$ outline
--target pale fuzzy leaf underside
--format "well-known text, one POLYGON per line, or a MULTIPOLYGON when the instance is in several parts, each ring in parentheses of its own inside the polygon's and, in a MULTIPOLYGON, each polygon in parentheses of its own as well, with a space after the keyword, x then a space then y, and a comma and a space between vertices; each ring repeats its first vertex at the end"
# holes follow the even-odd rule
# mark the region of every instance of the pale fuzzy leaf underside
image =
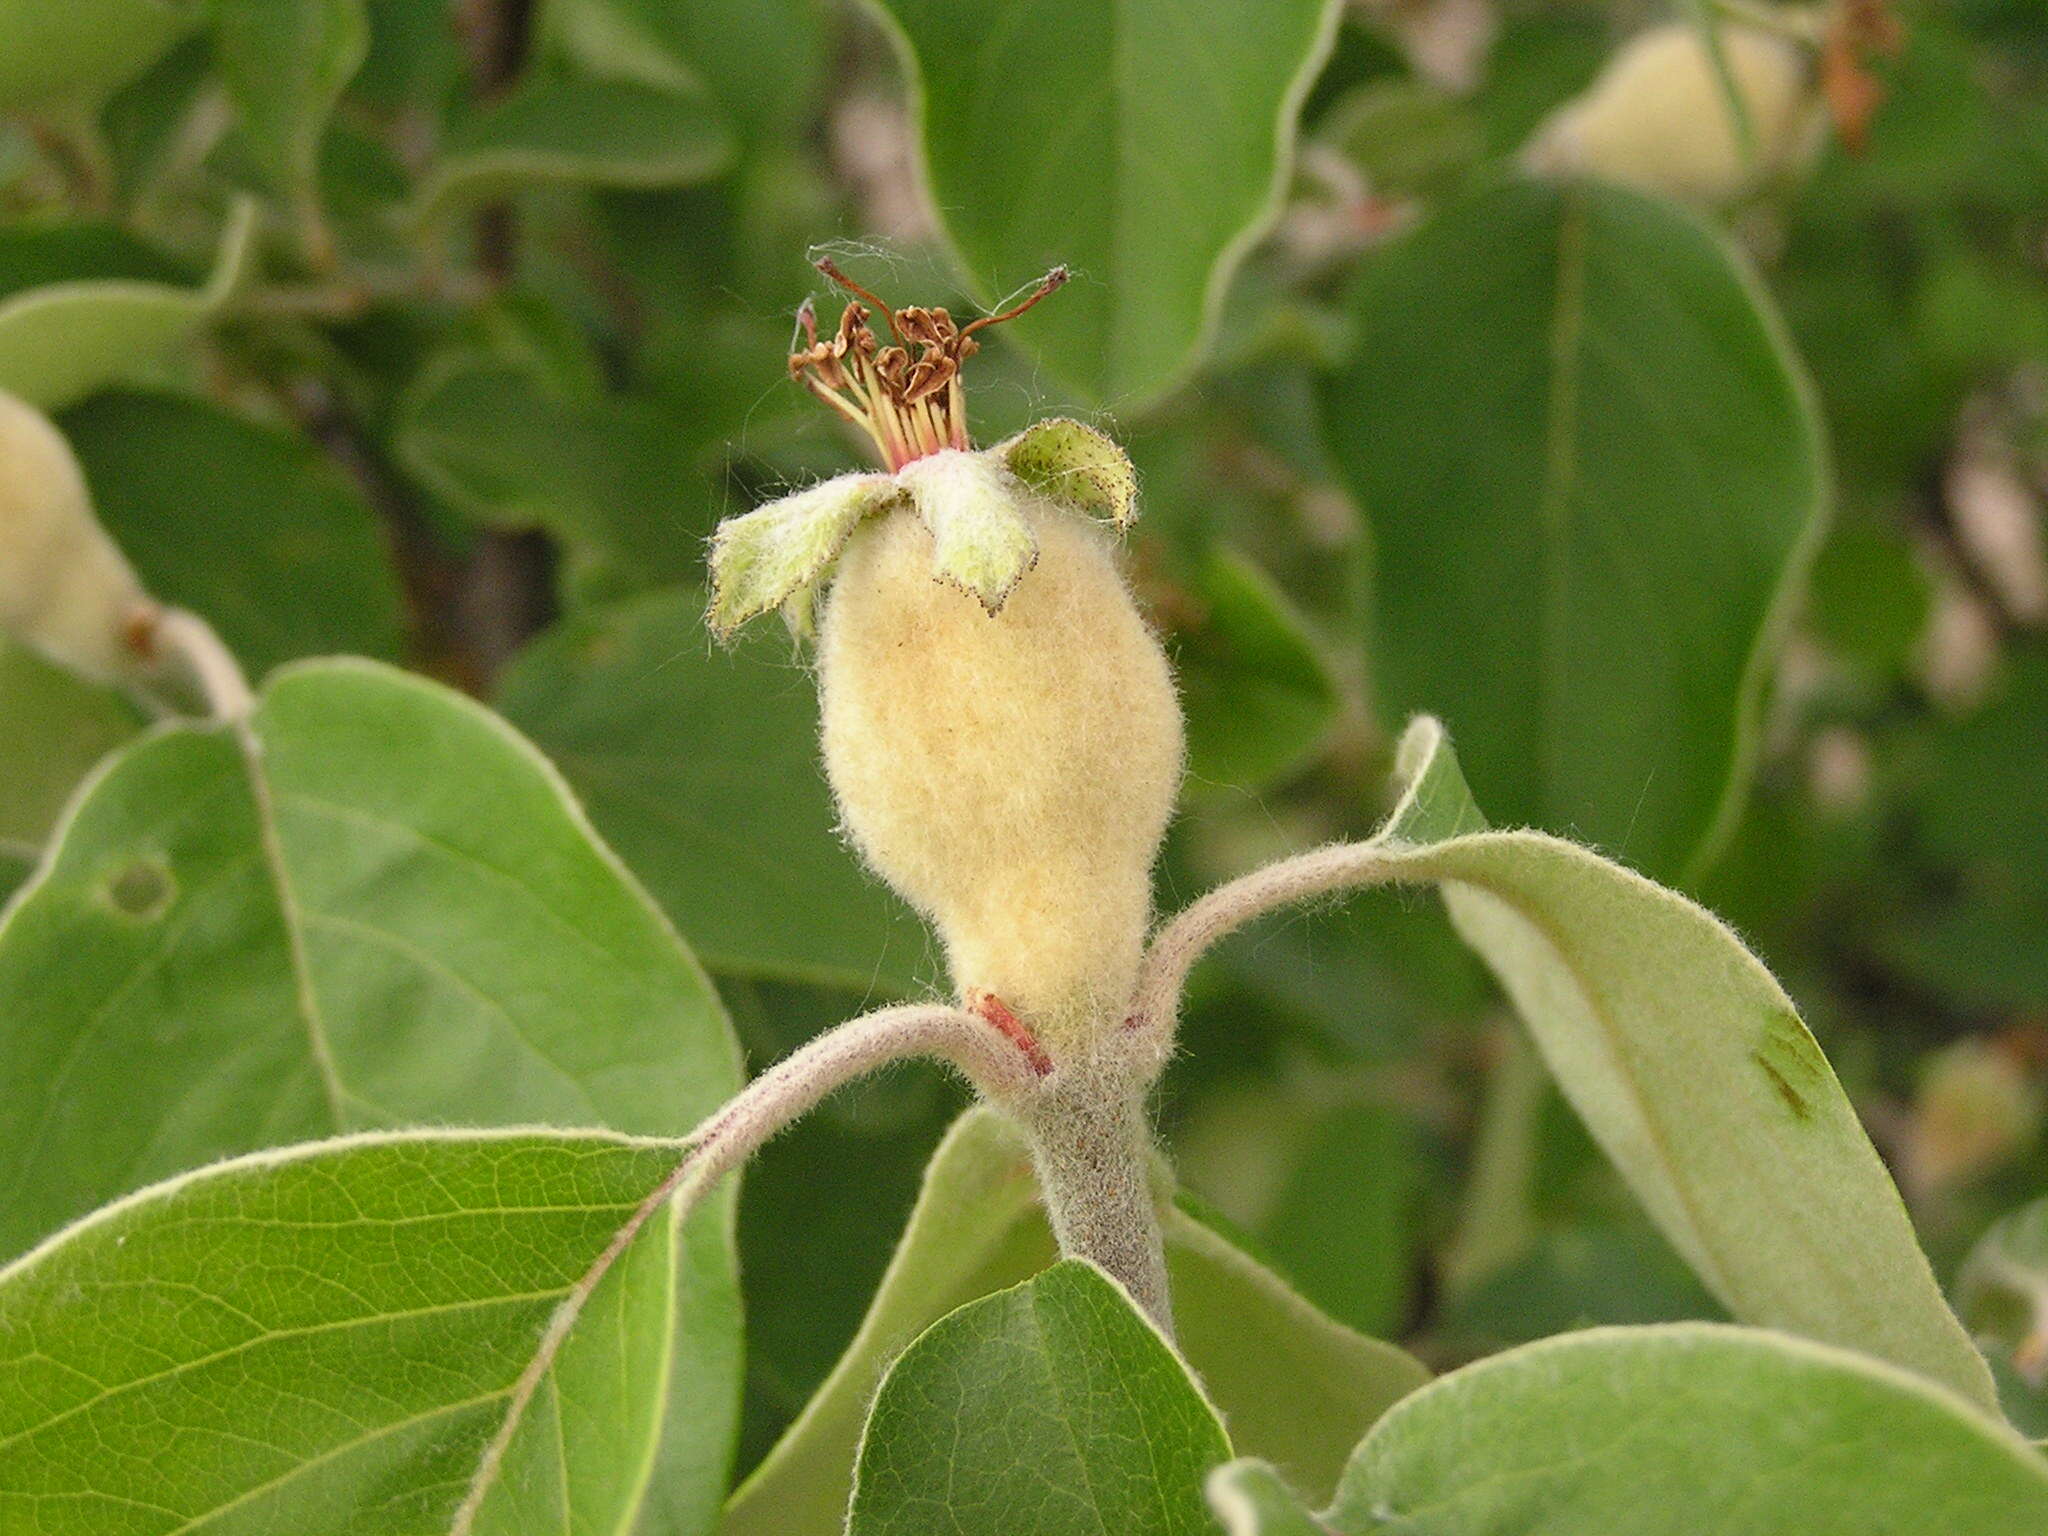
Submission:
POLYGON ((1738 1319, 1857 1349, 1929 1376, 1981 1405, 1995 1400, 1986 1366, 1944 1301, 1895 1188, 1833 1072, 1781 987, 1723 923, 1695 904, 1577 845, 1534 831, 1485 831, 1438 724, 1424 717, 1411 726, 1399 752, 1406 792, 1359 869, 1362 882, 1428 880, 1441 884, 1455 926, 1500 978, 1563 1091, 1668 1238, 1738 1319))
POLYGON ((1647 1536, 1781 1536, 1918 1536, 1931 1532, 2029 1536, 2048 1528, 2048 1462, 2005 1425, 1940 1387, 1867 1356, 1760 1329, 1689 1323, 1635 1328, 1600 1328, 1539 1341, 1455 1371, 1397 1406, 1364 1438, 1321 1525, 1336 1536, 1428 1529, 1432 1536, 1466 1536, 1553 1528, 1647 1536))
POLYGON ((1257 1459, 1245 1458, 1217 1467, 1206 1482, 1206 1492, 1211 1507, 1229 1536, 1329 1536, 1329 1529, 1318 1522, 1272 1466, 1257 1459))

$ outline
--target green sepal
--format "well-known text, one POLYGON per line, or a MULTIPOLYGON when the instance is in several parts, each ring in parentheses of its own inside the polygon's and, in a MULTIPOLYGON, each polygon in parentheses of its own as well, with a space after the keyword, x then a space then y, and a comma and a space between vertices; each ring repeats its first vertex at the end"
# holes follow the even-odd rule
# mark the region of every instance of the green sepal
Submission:
MULTIPOLYGON (((707 618, 715 632, 727 637, 748 619, 806 596, 834 561, 860 520, 887 508, 902 492, 894 478, 878 474, 842 475, 721 524, 713 537, 709 565, 714 591, 707 618)), ((806 600, 796 606, 792 623, 802 629, 812 605, 806 600)))
POLYGON ((1069 508, 1105 519, 1120 530, 1128 528, 1137 517, 1137 479, 1133 465, 1122 449, 1106 434, 1070 418, 1053 418, 1036 424, 992 450, 1019 481, 1032 490, 1069 508))
POLYGON ((934 540, 934 577, 957 585, 978 599, 989 614, 994 615, 1038 558, 1038 545, 1019 504, 1016 484, 994 455, 954 451, 936 454, 907 464, 897 475, 934 540))

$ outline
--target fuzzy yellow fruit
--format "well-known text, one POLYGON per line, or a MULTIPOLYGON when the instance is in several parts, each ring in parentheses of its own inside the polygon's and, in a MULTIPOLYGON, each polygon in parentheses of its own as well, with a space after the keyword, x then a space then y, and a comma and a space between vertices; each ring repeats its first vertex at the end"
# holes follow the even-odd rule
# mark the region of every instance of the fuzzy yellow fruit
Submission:
POLYGON ((1729 203, 1802 160, 1816 142, 1821 119, 1810 53, 1789 39, 1752 27, 1724 26, 1719 35, 1735 92, 1745 106, 1754 139, 1754 159, 1747 155, 1710 54, 1695 27, 1674 23, 1644 32, 1619 49, 1587 92, 1552 115, 1531 140, 1523 159, 1531 168, 1545 174, 1586 174, 1708 207, 1729 203))
POLYGON ((996 993, 1058 1056, 1119 1021, 1128 1004, 1150 915, 1150 872, 1179 788, 1183 753, 1182 719, 1166 656, 1136 608, 1104 529, 1027 492, 1017 504, 1037 544, 1037 562, 993 616, 968 590, 934 578, 934 536, 917 516, 902 510, 866 524, 847 545, 820 624, 819 664, 825 765, 848 831, 869 863, 937 926, 961 991, 996 993))
POLYGON ((96 520, 84 476, 66 440, 44 415, 11 395, 0 391, 0 630, 86 677, 107 683, 133 683, 145 676, 147 627, 158 610, 124 557, 96 520))

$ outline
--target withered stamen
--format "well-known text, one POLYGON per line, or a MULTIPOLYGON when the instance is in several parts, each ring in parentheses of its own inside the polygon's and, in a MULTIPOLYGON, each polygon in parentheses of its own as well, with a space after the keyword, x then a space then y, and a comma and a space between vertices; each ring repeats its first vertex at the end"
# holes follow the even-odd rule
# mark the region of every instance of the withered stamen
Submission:
POLYGON ((980 349, 973 333, 1022 315, 1069 280, 1066 267, 1054 267, 1022 302, 1001 313, 980 317, 961 328, 944 307, 893 309, 846 276, 828 257, 815 262, 825 276, 851 295, 829 341, 819 338, 815 304, 807 299, 796 315, 806 344, 788 358, 791 376, 868 434, 890 470, 946 448, 970 448, 961 366, 980 349), (871 312, 882 315, 895 344, 883 347, 867 323, 871 312))

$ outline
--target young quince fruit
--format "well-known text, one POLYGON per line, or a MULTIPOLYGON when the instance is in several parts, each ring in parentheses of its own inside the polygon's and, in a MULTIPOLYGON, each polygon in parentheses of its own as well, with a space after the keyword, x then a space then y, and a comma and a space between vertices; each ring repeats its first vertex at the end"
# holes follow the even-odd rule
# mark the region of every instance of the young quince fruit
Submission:
MULTIPOLYGON (((962 996, 995 999, 1057 1057, 1122 1022, 1151 915, 1150 872, 1178 791, 1184 750, 1181 715, 1168 662, 1122 575, 1113 538, 1136 517, 1136 477, 1121 450, 1104 434, 1072 420, 1048 420, 985 452, 970 446, 958 370, 988 319, 957 328, 944 310, 891 310, 857 289, 835 336, 794 355, 792 372, 872 438, 889 472, 845 475, 725 523, 713 538, 711 625, 721 633, 777 606, 804 632, 829 572, 838 567, 816 622, 824 762, 845 829, 867 863, 937 927, 962 996), (885 317, 896 344, 883 347, 866 324, 871 305, 885 317)), ((1058 271, 1015 314, 1059 286, 1058 271)))
POLYGON ((0 390, 0 631, 77 673, 100 683, 132 685, 146 681, 152 669, 152 630, 161 610, 95 517, 84 475, 67 441, 45 415, 12 395, 0 390))
POLYGON ((1745 108, 1750 135, 1747 147, 1708 47, 1695 25, 1675 22, 1640 33, 1617 51, 1588 90, 1553 114, 1534 134, 1522 158, 1538 174, 1586 174, 1713 209, 1734 202, 1774 177, 1797 168, 1817 146, 1824 121, 1812 49, 1787 35, 1753 26, 1724 24, 1718 34, 1734 93, 1745 108))

